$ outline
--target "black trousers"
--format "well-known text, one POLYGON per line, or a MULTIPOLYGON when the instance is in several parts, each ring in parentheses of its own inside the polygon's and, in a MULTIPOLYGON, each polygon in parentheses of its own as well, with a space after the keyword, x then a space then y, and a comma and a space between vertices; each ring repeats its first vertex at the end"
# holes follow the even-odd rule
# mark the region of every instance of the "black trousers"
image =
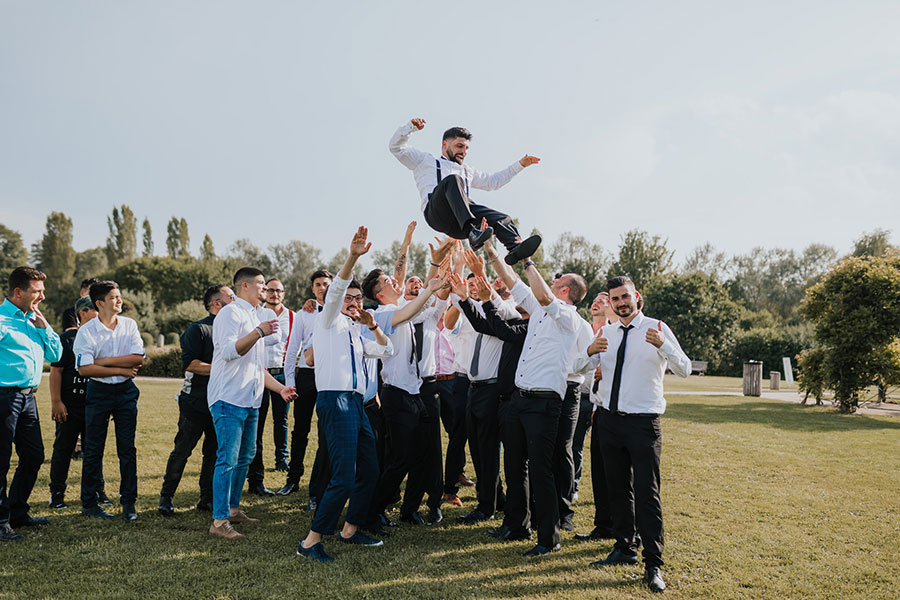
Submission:
MULTIPOLYGON (((84 439, 86 421, 83 400, 77 402, 69 403, 63 402, 66 407, 67 416, 65 421, 56 423, 54 443, 50 463, 50 493, 64 493, 67 486, 67 479, 74 450, 80 435, 84 439)), ((99 491, 104 491, 104 484, 101 465, 101 475, 99 491)))
POLYGON ((86 428, 83 446, 81 500, 83 508, 97 507, 97 494, 100 489, 102 476, 101 470, 110 417, 114 420, 117 453, 120 467, 120 502, 123 506, 135 504, 138 485, 135 440, 139 390, 131 379, 119 384, 108 384, 90 380, 87 385, 85 407, 86 428))
POLYGON ((173 497, 181 480, 187 462, 201 437, 205 437, 201 448, 202 458, 199 480, 200 496, 199 502, 205 504, 211 504, 213 500, 212 482, 218 447, 215 429, 211 416, 204 420, 190 417, 180 410, 178 428, 174 441, 174 447, 168 458, 160 495, 164 497, 173 497))
POLYGON ((621 416, 602 410, 598 422, 602 431, 602 451, 608 489, 613 527, 616 538, 615 547, 623 552, 636 553, 638 544, 635 534, 635 525, 644 546, 643 555, 646 566, 661 566, 664 543, 663 519, 659 494, 660 486, 660 461, 662 441, 660 417, 621 416), (633 497, 631 493, 632 470, 633 474, 633 497))
POLYGON ((425 438, 425 445, 422 451, 426 465, 424 475, 425 492, 427 496, 427 505, 433 509, 441 506, 443 491, 443 471, 441 429, 441 401, 438 382, 422 383, 420 394, 423 403, 424 411, 422 418, 425 438))
POLYGON ((427 465, 423 451, 427 441, 423 421, 425 407, 419 394, 414 395, 390 385, 383 385, 381 395, 382 409, 391 443, 386 465, 382 472, 377 484, 371 507, 370 520, 375 518, 387 508, 402 482, 409 475, 400 511, 402 515, 408 515, 418 510, 426 490, 426 471, 427 465))
POLYGON ((515 529, 528 529, 531 522, 529 503, 533 489, 538 544, 551 547, 560 542, 558 500, 552 466, 553 453, 556 440, 562 399, 557 395, 550 397, 526 397, 521 390, 516 390, 512 396, 506 417, 504 449, 504 462, 507 481, 507 499, 505 509, 515 529))
MULTIPOLYGON (((459 475, 463 472, 465 465, 465 447, 467 439, 466 412, 469 384, 468 378, 464 375, 457 373, 454 380, 453 393, 449 408, 451 425, 448 431, 448 444, 446 452, 444 479, 444 494, 456 494, 459 488, 459 475)), ((443 397, 442 399, 442 413, 444 412, 443 397)))
POLYGON ((499 410, 499 383, 483 385, 472 384, 469 389, 468 420, 468 431, 469 443, 476 474, 476 494, 478 502, 477 509, 485 515, 493 515, 497 509, 500 481, 500 433, 499 410))
POLYGON ((575 471, 575 493, 578 493, 583 467, 583 450, 587 432, 591 425, 593 418, 593 405, 590 400, 590 395, 586 393, 581 395, 578 418, 575 429, 572 448, 575 471))
MULTIPOLYGON (((603 427, 599 422, 602 411, 598 408, 593 414, 591 432, 591 480, 595 510, 594 519, 594 526, 604 529, 612 529, 612 523, 609 492, 603 452, 603 427)), ((633 499, 630 463, 627 468, 629 469, 627 503, 633 506, 633 499)), ((634 530, 632 512, 631 519, 631 529, 634 530)))
POLYGON ((33 393, 24 394, 17 388, 0 388, 0 525, 5 525, 11 520, 15 521, 27 516, 30 507, 27 501, 36 481, 40 467, 45 457, 36 402, 33 393), (7 477, 10 466, 13 445, 14 443, 19 461, 7 493, 7 477))
POLYGON ((305 471, 305 457, 311 425, 312 416, 315 409, 317 394, 314 369, 304 368, 297 368, 295 381, 299 398, 293 401, 293 407, 294 425, 291 433, 290 466, 287 478, 288 482, 299 483, 305 471))
POLYGON ((557 493, 560 522, 571 521, 574 514, 572 507, 573 498, 575 490, 575 471, 573 455, 573 441, 575 430, 579 415, 580 400, 576 385, 569 384, 561 405, 556 439, 553 454, 553 472, 557 493))
MULTIPOLYGON (((510 428, 516 425, 509 417, 510 408, 512 403, 510 394, 501 393, 499 397, 498 412, 500 439, 501 444, 504 448, 508 446, 508 439, 510 439, 510 428)), ((508 505, 508 495, 507 502, 504 509, 504 518, 502 524, 508 527, 515 533, 530 533, 530 525, 525 526, 522 522, 515 523, 510 516, 508 505)), ((525 486, 530 487, 530 481, 528 476, 527 468, 523 474, 525 486)), ((507 484, 509 483, 509 474, 506 472, 507 484)), ((504 471, 508 463, 504 459, 504 471)))
POLYGON ((426 221, 431 228, 456 239, 466 239, 466 227, 471 224, 479 227, 482 219, 486 219, 489 226, 493 227, 495 237, 508 249, 512 249, 516 244, 516 239, 519 235, 511 217, 499 211, 474 203, 469 199, 464 179, 458 175, 450 175, 441 180, 430 195, 424 213, 426 221))

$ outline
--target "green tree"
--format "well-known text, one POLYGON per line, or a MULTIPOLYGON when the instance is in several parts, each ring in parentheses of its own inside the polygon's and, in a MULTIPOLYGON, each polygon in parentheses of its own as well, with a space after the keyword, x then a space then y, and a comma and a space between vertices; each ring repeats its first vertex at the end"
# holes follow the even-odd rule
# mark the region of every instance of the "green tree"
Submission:
POLYGON ((813 323, 816 341, 824 350, 824 385, 831 389, 842 412, 854 412, 858 406, 860 393, 872 383, 885 381, 900 369, 900 357, 896 351, 900 330, 900 256, 889 254, 883 257, 852 257, 843 261, 808 290, 801 312, 813 323))
POLYGON ((142 224, 143 232, 142 240, 143 242, 143 256, 148 257, 154 255, 154 243, 152 233, 151 225, 148 218, 145 217, 142 224))
POLYGON ((91 277, 96 277, 108 270, 109 266, 106 250, 104 247, 97 247, 76 253, 75 260, 75 280, 79 282, 84 279, 91 277))
POLYGON ((550 246, 548 263, 553 272, 548 272, 544 274, 551 277, 555 272, 580 274, 584 277, 587 287, 587 291, 580 310, 585 317, 589 316, 590 304, 598 293, 606 290, 606 281, 605 272, 611 262, 607 252, 598 244, 593 243, 584 237, 566 231, 550 246))
POLYGON ((668 250, 666 245, 667 241, 656 235, 652 236, 646 232, 635 229, 628 232, 622 236, 617 257, 608 270, 608 277, 627 275, 633 280, 638 291, 643 290, 651 284, 653 280, 669 273, 672 266, 673 251, 668 250))
POLYGON ((209 261, 174 259, 167 257, 143 257, 120 265, 106 272, 103 276, 117 281, 122 288, 149 292, 161 310, 187 300, 198 300, 206 289, 213 284, 231 283, 234 272, 241 266, 246 266, 232 259, 209 261))
POLYGON ((187 221, 183 218, 172 217, 167 226, 167 234, 166 245, 169 258, 184 258, 190 256, 190 241, 187 221))
POLYGON ((727 256, 724 252, 717 251, 709 242, 697 247, 686 257, 681 273, 688 274, 697 272, 705 274, 717 281, 721 282, 725 280, 729 271, 729 260, 727 256))
POLYGON ((861 257, 865 256, 882 257, 892 251, 896 252, 898 249, 890 244, 890 231, 881 229, 876 229, 871 232, 866 233, 854 242, 854 247, 852 253, 853 256, 861 257))
POLYGON ((21 234, 17 231, 11 229, 0 223, 0 276, 5 281, 11 271, 17 267, 27 265, 29 260, 28 252, 23 242, 21 234))
POLYGON ((108 263, 112 266, 134 259, 137 251, 137 221, 131 208, 123 204, 120 208, 114 207, 111 215, 108 219, 109 234, 106 247, 108 263))
POLYGON ((311 297, 311 290, 309 276, 322 266, 322 262, 319 249, 305 242, 297 240, 292 240, 284 244, 272 245, 269 249, 273 264, 271 271, 265 271, 266 278, 279 277, 285 289, 285 303, 294 308, 298 308, 297 303, 304 299, 311 297))
POLYGON ((258 268, 268 275, 269 273, 273 273, 273 266, 272 259, 259 248, 250 242, 250 240, 245 238, 235 241, 229 249, 228 256, 233 259, 235 263, 239 265, 239 268, 245 266, 252 266, 258 268))
POLYGON ((202 242, 200 252, 200 259, 206 261, 211 260, 215 260, 216 256, 212 240, 208 233, 206 234, 202 242))
MULTIPOLYGON (((407 277, 415 275, 421 278, 426 277, 430 266, 431 255, 428 246, 423 243, 411 242, 408 252, 407 277)), ((372 268, 380 268, 390 275, 393 275, 396 261, 399 255, 401 244, 401 240, 396 240, 391 243, 390 248, 372 251, 372 268)))

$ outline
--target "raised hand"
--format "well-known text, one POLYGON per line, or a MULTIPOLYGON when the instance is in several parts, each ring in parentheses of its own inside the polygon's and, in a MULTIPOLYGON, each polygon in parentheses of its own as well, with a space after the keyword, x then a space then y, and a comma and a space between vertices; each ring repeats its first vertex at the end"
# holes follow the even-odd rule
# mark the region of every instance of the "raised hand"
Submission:
POLYGON ((270 335, 278 331, 278 326, 279 324, 277 319, 272 319, 274 320, 264 321, 259 324, 260 329, 263 331, 264 336, 270 335))
POLYGON ((451 287, 451 291, 463 300, 468 299, 468 291, 466 281, 457 273, 453 273, 450 277, 449 282, 451 287))
POLYGON ((426 122, 424 119, 420 118, 415 118, 411 119, 411 124, 415 126, 418 130, 422 130, 425 126, 426 122))
POLYGON ((308 299, 304 304, 302 308, 303 312, 311 313, 315 313, 317 308, 317 303, 315 299, 308 299))
POLYGON ((371 242, 367 242, 367 228, 363 226, 360 226, 352 239, 349 248, 349 253, 353 256, 357 258, 367 253, 371 247, 371 242))
POLYGON ((661 320, 658 323, 657 328, 652 328, 648 329, 645 339, 647 342, 653 345, 657 348, 659 348, 663 345, 664 341, 664 336, 662 331, 661 320))
POLYGON ((31 321, 32 325, 37 328, 41 329, 45 329, 49 326, 47 321, 35 304, 31 308, 34 315, 31 321))
POLYGON ((417 225, 417 221, 411 221, 408 226, 403 240, 402 245, 408 247, 411 243, 413 234, 415 230, 417 225))
POLYGON ((464 251, 464 257, 465 263, 472 273, 481 278, 486 278, 485 269, 485 265, 483 257, 480 256, 470 249, 464 251))
POLYGON ((445 258, 450 255, 451 251, 458 241, 453 238, 448 237, 442 241, 437 237, 435 237, 436 247, 430 243, 428 243, 431 254, 431 262, 435 264, 442 264, 445 258))
POLYGON ((520 159, 519 162, 522 167, 527 167, 531 165, 539 163, 541 159, 535 156, 527 155, 527 154, 520 159))
POLYGON ((434 277, 428 281, 427 285, 427 289, 432 293, 434 293, 441 289, 448 281, 450 277, 449 273, 443 272, 444 273, 439 273, 434 277))
POLYGON ((492 299, 493 292, 491 286, 487 282, 485 278, 481 276, 476 276, 475 281, 476 289, 479 300, 486 302, 492 299))
POLYGON ((369 312, 365 310, 358 310, 355 315, 351 316, 355 321, 367 327, 372 327, 375 323, 374 316, 369 312))
POLYGON ((608 348, 608 339, 601 336, 597 336, 592 342, 589 346, 587 350, 588 355, 591 356, 601 352, 606 352, 608 348))

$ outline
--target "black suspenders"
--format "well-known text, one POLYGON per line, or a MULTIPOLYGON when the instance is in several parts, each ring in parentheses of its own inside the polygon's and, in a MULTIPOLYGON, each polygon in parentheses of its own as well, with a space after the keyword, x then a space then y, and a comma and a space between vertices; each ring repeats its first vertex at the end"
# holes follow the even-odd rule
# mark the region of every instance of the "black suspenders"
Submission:
MULTIPOLYGON (((442 175, 442 171, 440 162, 439 158, 435 160, 436 166, 437 185, 438 183, 439 185, 443 178, 442 175)), ((467 176, 464 168, 464 173, 463 175, 465 183, 466 189, 466 194, 467 198, 470 194, 469 189, 469 184, 467 176)))

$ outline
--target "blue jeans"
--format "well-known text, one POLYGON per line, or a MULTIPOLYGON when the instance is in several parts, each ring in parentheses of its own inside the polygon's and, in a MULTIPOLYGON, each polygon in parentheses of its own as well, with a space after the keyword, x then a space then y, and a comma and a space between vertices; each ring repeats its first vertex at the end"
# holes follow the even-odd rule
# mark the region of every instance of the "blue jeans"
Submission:
POLYGON ((312 531, 325 535, 332 534, 342 510, 349 497, 349 504, 345 519, 347 523, 359 526, 364 525, 379 474, 374 435, 368 417, 365 413, 362 397, 358 393, 343 391, 319 391, 317 395, 316 411, 326 437, 332 473, 331 479, 320 501, 311 526, 312 531))
POLYGON ((240 407, 223 401, 217 401, 209 407, 214 423, 218 445, 213 481, 213 519, 227 519, 230 515, 230 509, 239 507, 243 487, 249 466, 256 452, 256 429, 259 411, 255 408, 240 407))

